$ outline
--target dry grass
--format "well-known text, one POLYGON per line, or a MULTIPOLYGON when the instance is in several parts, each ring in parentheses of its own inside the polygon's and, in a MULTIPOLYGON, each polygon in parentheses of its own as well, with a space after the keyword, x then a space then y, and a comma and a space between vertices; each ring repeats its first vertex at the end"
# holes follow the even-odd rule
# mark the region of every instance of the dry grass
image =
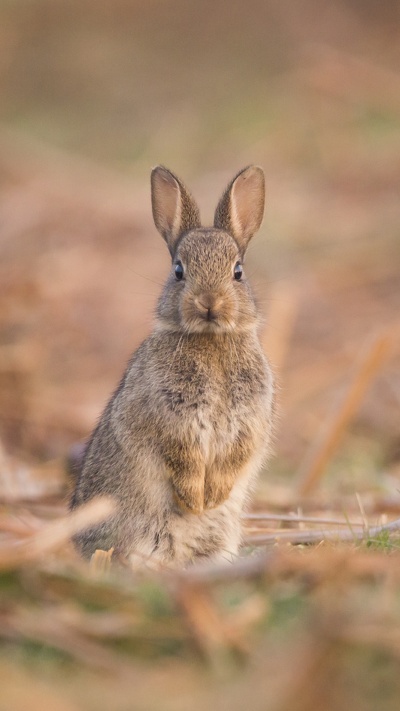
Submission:
POLYGON ((355 1, 330 3, 324 10, 313 0, 298 3, 251 0, 249 8, 234 0, 228 25, 223 3, 192 10, 182 0, 167 7, 106 1, 95 6, 42 0, 38 4, 2 5, 0 82, 4 95, 0 131, 0 688, 0 711, 50 708, 56 711, 215 708, 232 711, 398 710, 400 698, 399 520, 400 422, 400 225, 399 56, 395 29, 396 3, 387 3, 379 14, 355 1), (66 503, 72 475, 67 466, 68 449, 86 437, 132 350, 149 330, 153 305, 168 266, 166 252, 151 224, 147 180, 150 165, 163 161, 189 179, 210 214, 219 190, 234 171, 253 160, 266 166, 269 199, 265 226, 249 255, 249 267, 265 317, 264 344, 280 376, 280 414, 275 459, 261 478, 258 494, 245 520, 245 546, 233 565, 195 568, 183 572, 113 570, 108 552, 98 554, 89 567, 78 558, 67 540, 78 527, 105 514, 110 502, 96 502, 76 516, 68 516, 66 503), (39 142, 50 132, 53 148, 39 142))

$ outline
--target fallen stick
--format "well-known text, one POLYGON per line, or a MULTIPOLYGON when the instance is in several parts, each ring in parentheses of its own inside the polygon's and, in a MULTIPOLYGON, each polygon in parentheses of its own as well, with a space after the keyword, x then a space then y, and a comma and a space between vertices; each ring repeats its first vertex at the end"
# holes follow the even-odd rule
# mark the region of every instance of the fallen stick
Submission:
POLYGON ((85 528, 101 522, 114 512, 114 502, 108 498, 99 498, 89 502, 62 518, 52 522, 22 541, 14 542, 0 547, 0 571, 6 569, 14 569, 26 563, 31 562, 57 549, 65 543, 75 534, 85 528))
POLYGON ((246 522, 246 526, 250 526, 252 521, 265 522, 275 521, 287 523, 287 522, 302 523, 314 523, 324 525, 329 525, 348 526, 350 525, 359 526, 364 524, 361 522, 351 522, 347 519, 331 518, 324 518, 313 516, 290 514, 274 514, 252 513, 243 515, 242 519, 246 522))
POLYGON ((393 532, 400 531, 400 518, 389 523, 378 526, 366 527, 364 525, 360 531, 360 523, 357 527, 357 530, 353 529, 350 523, 349 530, 345 531, 341 529, 327 530, 309 530, 277 531, 272 533, 246 537, 244 542, 248 545, 260 545, 282 541, 298 545, 302 544, 319 543, 325 541, 343 541, 347 542, 356 541, 360 541, 364 539, 371 539, 385 532, 393 532))

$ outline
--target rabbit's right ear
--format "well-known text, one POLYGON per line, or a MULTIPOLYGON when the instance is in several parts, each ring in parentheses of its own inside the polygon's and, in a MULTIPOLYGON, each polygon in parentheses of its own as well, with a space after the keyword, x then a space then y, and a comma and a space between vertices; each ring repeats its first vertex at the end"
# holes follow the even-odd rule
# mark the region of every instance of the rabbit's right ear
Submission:
POLYGON ((163 166, 157 166, 151 172, 151 191, 153 219, 158 230, 167 243, 170 253, 174 255, 176 243, 181 234, 187 231, 201 226, 200 214, 196 203, 190 193, 175 175, 163 166))

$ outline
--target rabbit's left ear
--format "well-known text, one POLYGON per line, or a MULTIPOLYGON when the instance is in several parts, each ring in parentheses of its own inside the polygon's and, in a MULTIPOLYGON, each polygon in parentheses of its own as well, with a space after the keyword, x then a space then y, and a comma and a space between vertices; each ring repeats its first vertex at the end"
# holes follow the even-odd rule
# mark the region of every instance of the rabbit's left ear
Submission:
POLYGON ((156 227, 167 243, 170 253, 174 255, 176 244, 181 234, 190 230, 201 226, 199 209, 193 197, 179 178, 166 168, 158 165, 151 173, 151 189, 153 217, 156 227))
POLYGON ((242 253, 244 253, 252 236, 259 228, 263 219, 265 196, 265 180, 263 170, 257 166, 249 166, 238 173, 228 186, 221 198, 216 209, 214 221, 214 226, 227 232, 235 238, 242 253))

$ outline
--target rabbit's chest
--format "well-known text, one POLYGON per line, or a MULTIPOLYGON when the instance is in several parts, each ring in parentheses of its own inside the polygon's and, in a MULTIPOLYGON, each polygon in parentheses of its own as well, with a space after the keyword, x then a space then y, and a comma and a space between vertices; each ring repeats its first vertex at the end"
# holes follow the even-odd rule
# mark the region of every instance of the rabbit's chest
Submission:
POLYGON ((197 442, 204 457, 205 461, 212 461, 226 443, 226 438, 233 439, 235 435, 235 422, 233 417, 227 415, 226 411, 222 411, 215 403, 210 402, 210 404, 204 403, 198 409, 190 424, 194 440, 197 442))
POLYGON ((200 360, 181 358, 174 361, 174 367, 170 369, 159 391, 159 397, 155 398, 162 411, 167 410, 165 415, 173 429, 184 434, 188 440, 199 446, 205 461, 211 462, 229 449, 239 437, 243 438, 243 431, 257 429, 266 409, 266 396, 268 392, 268 373, 265 369, 263 358, 254 352, 249 360, 244 359, 238 365, 238 359, 222 359, 219 354, 215 355, 210 348, 206 356, 200 360))
POLYGON ((211 462, 233 444, 243 430, 243 422, 251 429, 253 421, 259 419, 259 410, 262 408, 260 394, 263 389, 259 386, 252 388, 247 381, 247 392, 243 385, 243 381, 247 376, 228 377, 229 375, 210 382, 210 378, 201 396, 195 398, 184 414, 187 425, 190 429, 193 437, 199 445, 205 460, 211 462))

